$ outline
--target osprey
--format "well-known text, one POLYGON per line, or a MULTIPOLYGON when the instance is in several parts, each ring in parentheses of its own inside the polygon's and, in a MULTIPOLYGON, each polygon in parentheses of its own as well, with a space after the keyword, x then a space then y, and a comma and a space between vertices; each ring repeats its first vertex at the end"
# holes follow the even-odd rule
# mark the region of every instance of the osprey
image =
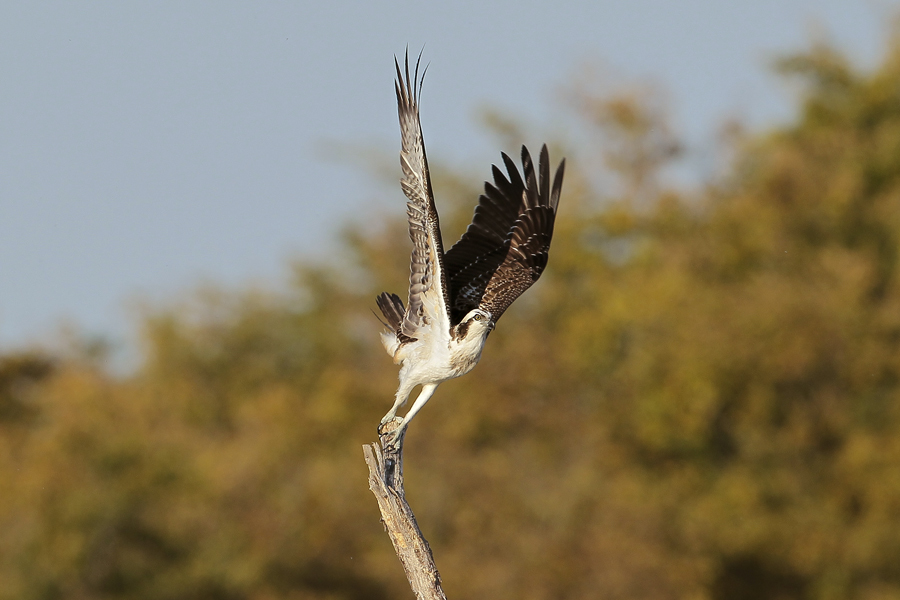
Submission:
POLYGON ((407 308, 397 295, 383 292, 376 301, 386 320, 381 340, 390 357, 401 366, 394 405, 381 421, 379 432, 395 415, 418 384, 423 388, 388 444, 395 445, 415 414, 425 405, 441 382, 466 374, 478 363, 487 336, 508 306, 540 277, 546 265, 563 178, 565 160, 559 164, 551 184, 549 159, 546 144, 541 149, 537 176, 528 150, 523 145, 521 153, 523 176, 506 153, 501 154, 508 176, 493 165, 493 183, 486 182, 472 221, 459 241, 444 253, 420 124, 418 100, 422 87, 418 60, 412 80, 406 55, 404 76, 395 57, 397 79, 395 83, 401 133, 401 186, 408 199, 407 210, 410 237, 413 244, 407 308))

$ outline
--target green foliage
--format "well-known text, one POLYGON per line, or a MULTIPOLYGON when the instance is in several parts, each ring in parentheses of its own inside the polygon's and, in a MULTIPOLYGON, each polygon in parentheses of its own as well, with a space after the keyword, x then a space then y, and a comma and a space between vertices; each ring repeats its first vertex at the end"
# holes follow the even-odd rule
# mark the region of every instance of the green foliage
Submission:
MULTIPOLYGON (((593 98, 580 103, 585 123, 611 139, 604 157, 623 179, 623 197, 610 200, 590 187, 599 166, 568 150, 567 178, 550 266, 541 281, 503 317, 474 373, 443 385, 407 434, 407 490, 452 598, 900 599, 900 48, 896 43, 877 72, 862 73, 831 48, 821 48, 783 62, 782 70, 801 81, 802 107, 794 124, 744 141, 728 177, 694 193, 665 191, 654 175, 678 151, 651 101, 593 98)), ((410 596, 367 487, 360 445, 374 440, 376 423, 391 403, 397 372, 377 342, 378 323, 370 313, 375 292, 404 290, 408 244, 399 218, 376 232, 350 231, 344 237, 351 258, 340 264, 299 265, 287 292, 201 290, 188 302, 147 315, 143 322, 144 360, 135 376, 118 380, 89 365, 35 354, 7 355, 0 364, 0 599, 106 598, 131 599, 401 598, 410 596)), ((449 178, 439 189, 459 192, 445 212, 445 229, 462 230, 476 192, 449 178)))

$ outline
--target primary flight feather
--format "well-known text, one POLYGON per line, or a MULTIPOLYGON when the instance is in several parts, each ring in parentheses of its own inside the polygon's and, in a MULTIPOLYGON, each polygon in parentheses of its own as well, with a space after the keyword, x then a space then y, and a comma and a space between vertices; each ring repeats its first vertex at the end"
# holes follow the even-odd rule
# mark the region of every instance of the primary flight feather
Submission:
POLYGON ((410 280, 407 307, 396 294, 382 293, 376 300, 389 328, 381 334, 383 345, 396 364, 401 365, 398 388, 392 408, 383 418, 379 429, 392 420, 418 384, 423 388, 389 442, 395 445, 409 423, 443 381, 468 373, 479 360, 486 338, 504 311, 538 279, 546 266, 562 184, 565 160, 561 161, 551 182, 549 158, 546 144, 541 148, 537 173, 527 148, 521 148, 522 174, 512 159, 501 152, 507 175, 493 165, 493 183, 486 182, 471 223, 459 241, 444 253, 419 117, 419 95, 422 84, 418 60, 411 79, 408 55, 402 71, 396 58, 396 92, 401 133, 401 186, 408 199, 407 208, 409 235, 413 245, 410 264, 410 280))

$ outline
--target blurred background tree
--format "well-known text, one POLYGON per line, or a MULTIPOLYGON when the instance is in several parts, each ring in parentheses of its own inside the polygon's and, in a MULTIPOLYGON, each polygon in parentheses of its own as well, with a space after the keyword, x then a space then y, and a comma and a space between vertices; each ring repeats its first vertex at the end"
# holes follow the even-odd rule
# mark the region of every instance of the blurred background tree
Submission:
MULTIPOLYGON (((407 435, 407 490, 452 598, 773 599, 900 599, 900 39, 895 39, 878 70, 864 72, 826 44, 780 62, 781 72, 799 82, 800 107, 795 121, 774 131, 739 138, 725 174, 692 191, 669 189, 657 175, 681 150, 656 99, 645 95, 573 93, 580 120, 602 144, 604 165, 560 140, 551 154, 568 156, 567 177, 550 267, 538 285, 504 316, 475 372, 445 385, 407 435), (595 188, 595 175, 606 169, 620 177, 615 198, 595 188)), ((148 312, 142 323, 143 361, 133 376, 113 377, 88 358, 32 352, 5 355, 0 365, 0 599, 370 599, 407 597, 409 592, 368 491, 361 451, 391 400, 397 372, 377 341, 378 323, 370 312, 376 292, 405 290, 408 243, 399 211, 378 230, 348 229, 346 258, 296 266, 288 292, 200 290, 188 300, 148 312)), ((448 243, 466 226, 477 192, 477 177, 444 174, 437 184, 448 243)))

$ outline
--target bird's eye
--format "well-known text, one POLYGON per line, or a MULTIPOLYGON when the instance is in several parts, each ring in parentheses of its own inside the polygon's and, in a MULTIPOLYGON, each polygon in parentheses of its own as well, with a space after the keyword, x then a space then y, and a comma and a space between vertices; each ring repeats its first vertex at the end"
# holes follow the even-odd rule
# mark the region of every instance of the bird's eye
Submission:
POLYGON ((482 321, 484 318, 485 317, 481 314, 475 314, 473 318, 474 320, 478 321, 482 321))

